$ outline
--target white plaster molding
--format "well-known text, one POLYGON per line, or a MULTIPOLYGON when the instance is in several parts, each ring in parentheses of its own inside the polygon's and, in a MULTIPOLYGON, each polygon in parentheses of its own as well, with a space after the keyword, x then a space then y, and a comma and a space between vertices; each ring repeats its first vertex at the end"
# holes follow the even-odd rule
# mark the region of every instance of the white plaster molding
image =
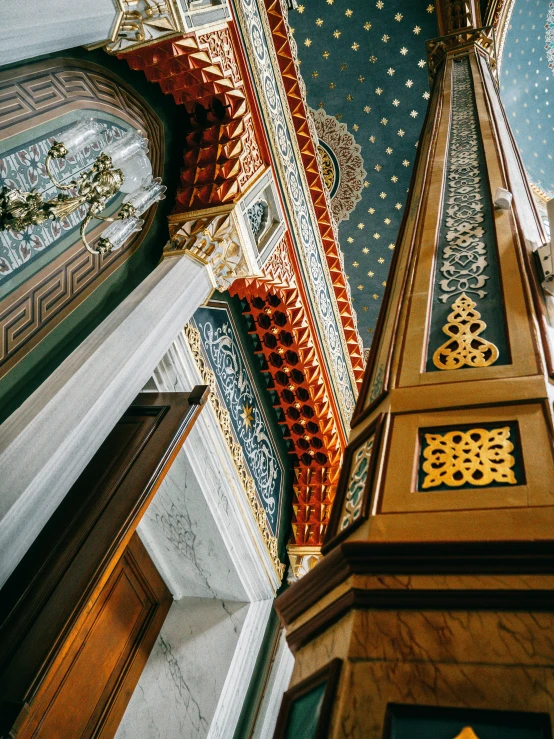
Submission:
POLYGON ((289 648, 286 641, 286 632, 282 630, 274 660, 270 670, 270 674, 264 692, 258 715, 255 724, 251 739, 267 739, 273 736, 283 696, 289 685, 294 665, 294 657, 289 648))
POLYGON ((263 600, 251 603, 234 653, 232 662, 226 678, 210 728, 207 739, 233 739, 235 731, 261 646, 273 604, 273 600, 263 600))
POLYGON ((7 420, 0 428, 0 587, 6 580, 52 514, 123 413, 147 381, 175 337, 210 292, 211 287, 205 267, 189 258, 165 260, 120 304, 7 420))
POLYGON ((1 0, 0 5, 0 65, 12 63, 42 55, 93 43, 108 39, 120 11, 116 0, 94 0, 94 2, 76 2, 76 0, 1 0))
MULTIPOLYGON (((247 496, 211 404, 207 403, 191 430, 183 448, 196 479, 202 490, 225 547, 235 567, 249 601, 257 601, 273 597, 280 584, 269 553, 248 502, 247 496), (217 464, 206 464, 207 453, 217 464), (222 478, 225 484, 222 494, 222 478)), ((203 383, 195 361, 184 335, 180 333, 154 372, 153 378, 158 390, 166 392, 190 390, 194 385, 203 383)), ((159 551, 151 553, 162 573, 166 569, 159 551)))

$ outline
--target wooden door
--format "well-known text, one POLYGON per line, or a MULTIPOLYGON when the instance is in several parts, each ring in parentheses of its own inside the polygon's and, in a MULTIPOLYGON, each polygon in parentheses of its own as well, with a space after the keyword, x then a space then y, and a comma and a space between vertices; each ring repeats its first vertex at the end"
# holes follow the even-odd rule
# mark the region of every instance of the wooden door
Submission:
POLYGON ((190 393, 140 394, 105 441, 0 592, 0 737, 59 739, 113 736, 169 607, 170 597, 137 537, 130 543, 138 524, 207 397, 207 388, 201 386, 190 393))

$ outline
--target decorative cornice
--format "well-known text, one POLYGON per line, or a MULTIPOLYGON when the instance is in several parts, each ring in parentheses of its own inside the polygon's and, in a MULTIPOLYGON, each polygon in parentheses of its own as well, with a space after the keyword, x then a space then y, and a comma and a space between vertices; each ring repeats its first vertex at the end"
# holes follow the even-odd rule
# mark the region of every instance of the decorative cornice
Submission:
POLYGON ((290 564, 289 574, 287 578, 288 582, 292 584, 296 582, 314 568, 317 563, 321 560, 322 556, 320 547, 308 547, 298 546, 294 544, 289 544, 287 548, 290 564))
POLYGON ((243 246, 244 239, 241 239, 233 205, 222 207, 188 214, 191 219, 184 220, 181 215, 170 216, 169 221, 171 238, 163 251, 162 259, 181 257, 185 254, 206 266, 214 289, 225 291, 236 278, 255 274, 258 270, 256 262, 243 246))
POLYGON ((305 178, 310 195, 310 206, 319 230, 319 234, 344 334, 345 348, 348 354, 356 386, 361 382, 364 368, 361 341, 356 328, 355 312, 352 306, 349 287, 345 275, 343 256, 337 241, 335 222, 331 214, 329 199, 321 174, 317 150, 317 134, 307 111, 304 88, 291 47, 287 24, 279 0, 266 0, 266 14, 261 10, 262 22, 267 25, 267 33, 271 35, 273 42, 270 52, 275 66, 280 71, 279 82, 286 96, 286 112, 295 133, 302 164, 301 176, 305 178))
POLYGON ((248 302, 245 312, 251 319, 251 333, 258 335, 258 354, 263 354, 265 362, 263 371, 271 375, 278 400, 281 423, 287 425, 290 452, 296 455, 292 526, 293 534, 291 546, 313 548, 318 552, 323 541, 338 480, 342 455, 346 440, 337 421, 331 401, 332 394, 328 387, 329 380, 321 365, 316 339, 313 335, 298 288, 296 275, 291 263, 287 237, 284 237, 264 267, 264 277, 236 281, 230 288, 231 295, 237 295, 248 302))
POLYGON ((260 175, 265 165, 261 149, 258 142, 245 86, 233 44, 232 34, 226 25, 206 32, 196 32, 135 49, 122 55, 133 69, 143 71, 149 81, 158 83, 165 94, 171 94, 176 103, 185 107, 188 115, 184 161, 174 212, 185 212, 192 209, 236 202, 254 179, 260 175))
POLYGON ((247 496, 248 502, 272 560, 275 571, 281 581, 284 575, 285 566, 280 562, 278 554, 278 543, 271 531, 265 510, 258 498, 254 481, 249 472, 246 460, 241 446, 236 440, 232 428, 231 418, 229 412, 220 398, 215 375, 207 363, 202 352, 200 332, 193 326, 189 324, 184 327, 185 336, 203 381, 210 387, 209 401, 213 408, 223 435, 247 496))
POLYGON ((104 46, 107 52, 111 54, 127 53, 141 47, 152 45, 198 28, 230 19, 230 13, 226 0, 216 0, 199 8, 191 8, 192 3, 185 0, 137 0, 116 0, 117 14, 108 40, 90 47, 104 46))
POLYGON ((473 47, 477 46, 483 50, 488 57, 492 70, 496 73, 497 66, 494 28, 491 26, 480 28, 469 28, 454 32, 442 37, 426 41, 429 78, 432 83, 439 67, 447 56, 456 57, 467 55, 473 47))
POLYGON ((289 626, 334 589, 353 575, 400 575, 404 576, 427 575, 537 575, 554 574, 554 546, 552 542, 472 542, 434 543, 424 542, 402 543, 377 543, 358 541, 347 541, 340 544, 321 560, 302 580, 285 591, 275 602, 275 607, 284 625, 289 626))

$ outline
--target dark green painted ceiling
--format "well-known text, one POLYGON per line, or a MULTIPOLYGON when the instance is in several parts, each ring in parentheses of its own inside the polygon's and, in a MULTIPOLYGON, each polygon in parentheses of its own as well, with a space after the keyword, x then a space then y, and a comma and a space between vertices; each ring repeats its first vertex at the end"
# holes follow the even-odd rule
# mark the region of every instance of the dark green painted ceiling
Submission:
POLYGON ((404 208, 418 140, 428 104, 429 88, 424 41, 438 35, 434 3, 422 0, 299 0, 299 8, 288 16, 297 43, 302 75, 306 84, 308 103, 314 109, 321 108, 347 125, 349 131, 361 147, 366 177, 361 200, 350 215, 339 227, 339 236, 358 320, 358 325, 365 347, 370 345, 404 208))
POLYGON ((507 33, 501 68, 501 96, 527 172, 532 182, 536 185, 550 198, 554 196, 554 88, 553 69, 548 66, 554 62, 554 4, 548 0, 516 0, 507 33))

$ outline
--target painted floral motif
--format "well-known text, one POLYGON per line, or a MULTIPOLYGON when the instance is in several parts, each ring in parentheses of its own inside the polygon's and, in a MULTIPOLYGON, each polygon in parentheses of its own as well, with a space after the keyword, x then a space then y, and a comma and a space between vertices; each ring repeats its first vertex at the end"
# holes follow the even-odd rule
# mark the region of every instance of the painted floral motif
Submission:
POLYGON ((359 518, 362 509, 364 489, 367 481, 371 457, 373 452, 374 436, 372 435, 355 451, 351 465, 350 475, 341 518, 339 525, 339 531, 344 530, 359 518))
POLYGON ((220 309, 200 309, 194 316, 199 329, 202 341, 210 365, 215 373, 219 389, 229 412, 235 433, 242 447, 259 495, 274 533, 276 533, 278 518, 278 504, 282 474, 279 462, 263 412, 260 406, 254 385, 241 352, 238 340, 228 318, 227 311, 220 309))
MULTIPOLYGON (((323 108, 316 110, 309 109, 310 114, 314 122, 319 140, 325 144, 333 153, 338 163, 338 184, 334 193, 330 188, 332 212, 337 223, 349 219, 350 214, 361 199, 366 173, 361 153, 361 147, 356 143, 352 134, 348 132, 346 124, 339 122, 336 117, 327 114, 323 108)), ((325 159, 321 164, 325 165, 325 159)))
MULTIPOLYGON (((4 280, 14 273, 35 256, 46 248, 52 246, 60 239, 65 237, 80 224, 86 213, 86 206, 82 206, 70 216, 60 221, 48 221, 38 226, 28 228, 22 232, 0 231, 0 281, 4 280)), ((58 192, 47 176, 44 163, 49 149, 55 137, 49 137, 33 142, 24 149, 10 152, 0 158, 0 184, 29 191, 35 188, 44 194, 45 201, 58 192)), ((74 156, 53 161, 52 168, 57 178, 65 183, 89 167, 104 147, 114 139, 122 136, 125 132, 125 128, 106 122, 106 129, 101 139, 74 156)))
POLYGON ((483 299, 487 294, 485 282, 489 279, 485 272, 488 265, 486 254, 486 245, 483 239, 485 232, 481 225, 484 220, 485 195, 479 169, 479 147, 476 115, 467 57, 453 66, 453 86, 452 125, 449 155, 450 159, 448 171, 448 192, 445 223, 447 227, 446 240, 449 244, 443 249, 441 270, 443 277, 439 282, 442 293, 439 297, 444 303, 457 295, 472 293, 483 299))

